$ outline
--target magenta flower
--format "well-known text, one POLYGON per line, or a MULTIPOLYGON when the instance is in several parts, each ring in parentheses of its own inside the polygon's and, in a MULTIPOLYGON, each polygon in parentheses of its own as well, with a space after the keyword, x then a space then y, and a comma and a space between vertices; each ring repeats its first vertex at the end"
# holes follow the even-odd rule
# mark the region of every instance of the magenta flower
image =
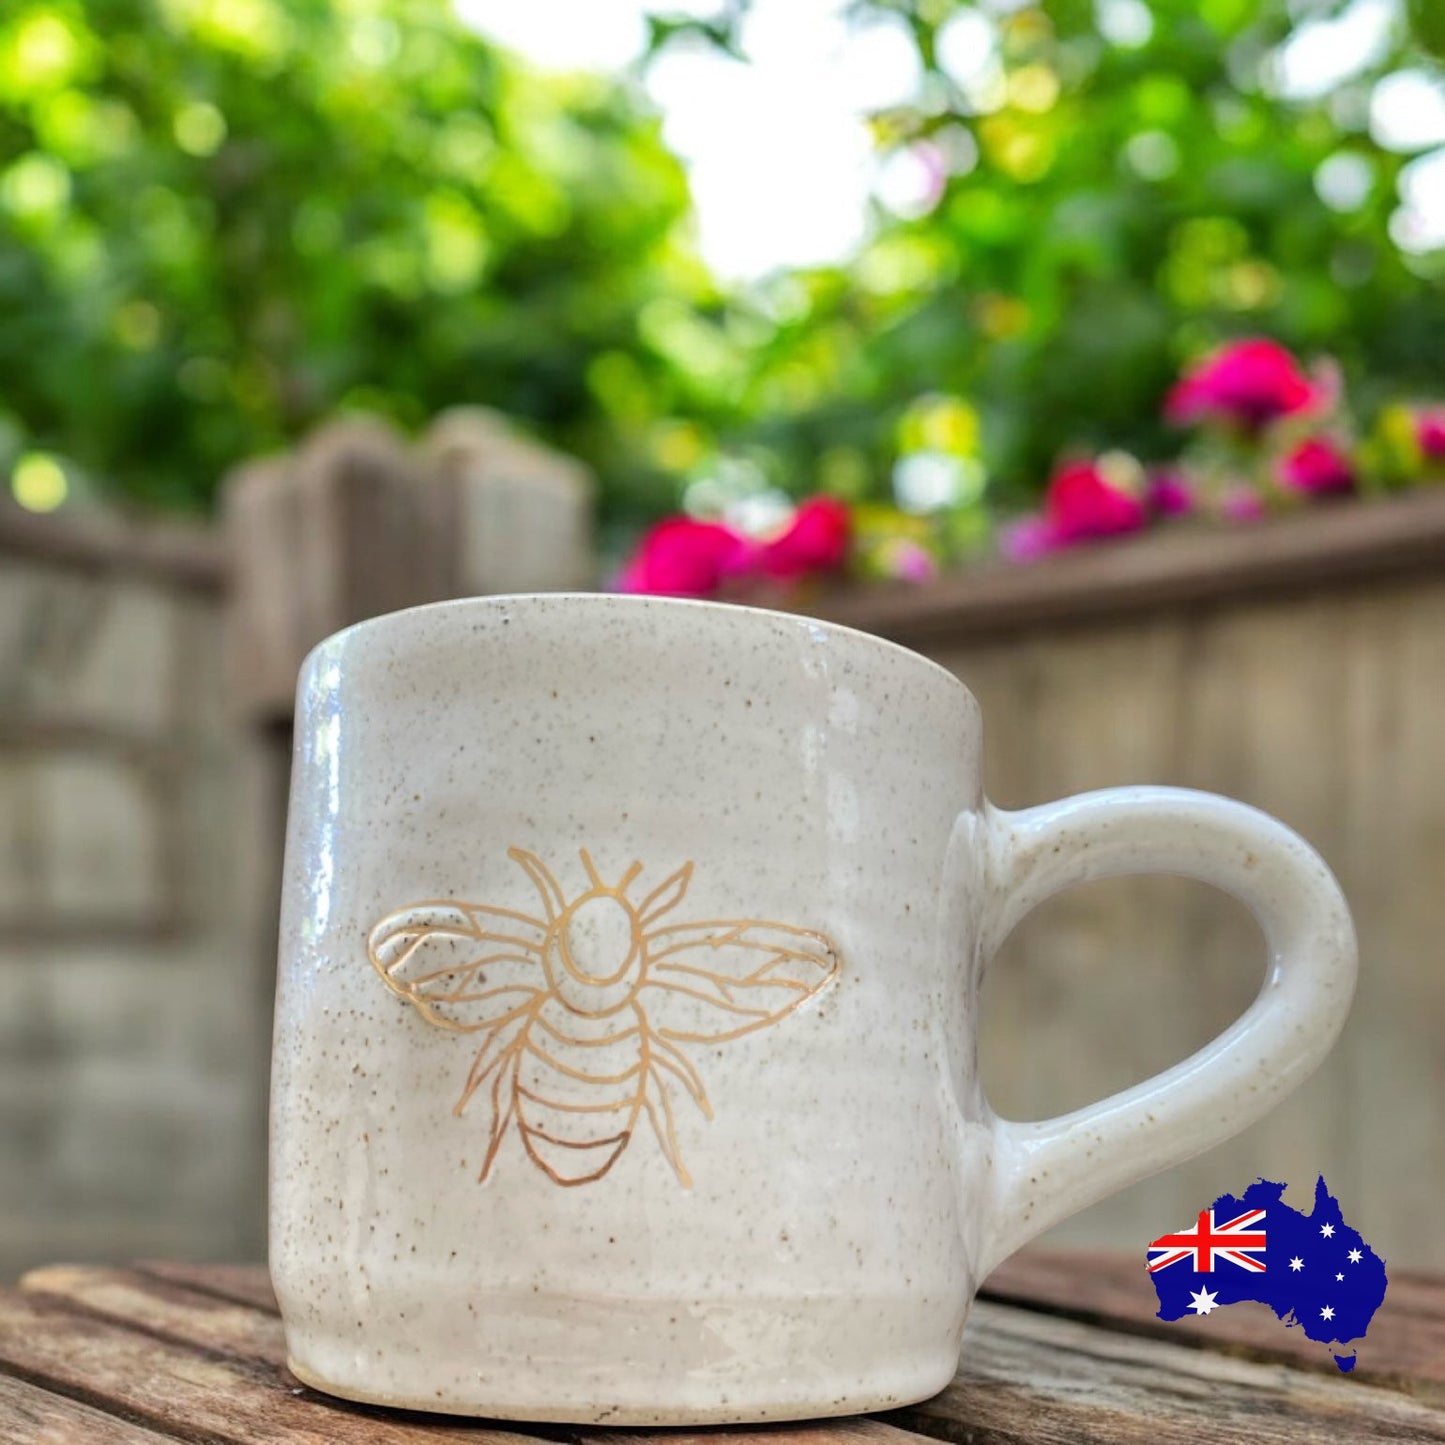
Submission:
POLYGON ((1081 461, 1064 464, 1056 470, 1047 487, 1043 515, 1021 518, 1000 533, 1000 550, 1012 561, 1028 562, 1083 541, 1130 533, 1146 525, 1149 513, 1142 499, 1110 481, 1096 461, 1081 461))
POLYGON ((1219 511, 1224 520, 1237 524, 1252 523, 1263 519, 1267 511, 1264 501, 1257 491, 1245 484, 1238 484, 1225 491, 1219 502, 1219 511))
POLYGON ((742 575, 749 569, 755 549, 754 544, 726 526, 678 515, 656 523, 645 534, 614 585, 621 592, 697 597, 712 595, 728 579, 742 575))
POLYGON ((1419 412, 1416 418, 1416 440, 1424 457, 1432 461, 1445 461, 1445 408, 1433 408, 1419 412))
POLYGON ((767 576, 780 580, 791 580, 814 573, 837 570, 847 558, 851 535, 851 517, 846 503, 836 497, 819 495, 801 502, 786 530, 762 546, 756 558, 757 569, 767 576))
POLYGON ((1338 495, 1352 491, 1356 485, 1353 464, 1341 448, 1326 438, 1313 437, 1299 444, 1280 464, 1279 481, 1287 489, 1310 496, 1338 495))
POLYGON ((765 577, 785 581, 840 567, 847 558, 852 521, 846 504, 836 498, 819 495, 799 505, 786 529, 764 544, 720 523, 679 516, 663 519, 647 531, 614 584, 617 591, 691 597, 711 596, 728 583, 765 577))
POLYGON ((1060 541, 1065 543, 1132 532, 1143 527, 1147 519, 1146 509, 1140 498, 1111 483, 1097 464, 1091 461, 1067 463, 1057 470, 1049 483, 1045 498, 1045 517, 1060 541))
POLYGON ((1315 408, 1327 401, 1327 389, 1310 380, 1287 349, 1266 337, 1238 341, 1212 356, 1188 374, 1171 390, 1164 405, 1167 419, 1181 425, 1208 419, 1222 420, 1255 432, 1274 420, 1315 408))
POLYGON ((912 539, 900 538, 888 545, 882 557, 885 573, 892 578, 914 584, 922 584, 934 580, 938 573, 938 564, 927 548, 912 539))
POLYGON ((1147 496, 1149 508, 1156 516, 1174 516, 1187 514, 1195 510, 1196 500, 1193 490, 1188 481, 1179 471, 1161 471, 1150 480, 1147 496))
POLYGON ((1023 563, 1035 561, 1065 546, 1052 524, 1041 515, 1020 518, 999 532, 999 545, 1001 553, 1011 561, 1023 563))

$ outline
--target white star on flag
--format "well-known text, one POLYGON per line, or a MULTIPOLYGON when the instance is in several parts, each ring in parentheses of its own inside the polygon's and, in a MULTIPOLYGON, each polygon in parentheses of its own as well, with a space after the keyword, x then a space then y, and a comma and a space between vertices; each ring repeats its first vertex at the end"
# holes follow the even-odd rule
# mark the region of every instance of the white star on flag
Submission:
POLYGON ((1335 1277, 1337 1281, 1343 1281, 1344 1277, 1343 1273, 1337 1273, 1335 1277))
POLYGON ((1332 1320, 1335 1312, 1331 1306, 1326 1306, 1321 1309, 1321 1318, 1327 1321, 1332 1320))
POLYGON ((1348 1254, 1348 1262, 1357 1263, 1361 1261, 1362 1255, 1360 1249, 1352 1249, 1348 1254))
POLYGON ((1206 1315, 1218 1307, 1216 1302, 1217 1292, 1210 1292, 1205 1289, 1198 1292, 1191 1292, 1191 1310, 1198 1315, 1206 1315))
POLYGON ((1301 1258, 1297 1256, 1290 1259, 1290 1266, 1291 1270, 1296 1271, 1302 1270, 1303 1266, 1303 1262, 1301 1258))
POLYGON ((1328 1223, 1322 1226, 1321 1231, 1322 1236, 1326 1238, 1332 1237, 1334 1233, 1334 1226, 1328 1223))

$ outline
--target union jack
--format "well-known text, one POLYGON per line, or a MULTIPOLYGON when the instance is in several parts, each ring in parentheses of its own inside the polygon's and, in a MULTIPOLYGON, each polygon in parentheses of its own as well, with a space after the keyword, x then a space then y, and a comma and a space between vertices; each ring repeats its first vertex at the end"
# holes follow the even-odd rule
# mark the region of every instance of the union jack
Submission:
POLYGON ((1199 1212, 1195 1228, 1165 1235, 1149 1244, 1149 1273, 1157 1272, 1193 1255, 1195 1272, 1213 1272, 1216 1256, 1251 1272, 1266 1272, 1265 1260, 1254 1257, 1266 1248, 1266 1235, 1263 1229, 1251 1232, 1250 1227, 1266 1218, 1264 1209, 1252 1210, 1216 1226, 1213 1209, 1199 1212))

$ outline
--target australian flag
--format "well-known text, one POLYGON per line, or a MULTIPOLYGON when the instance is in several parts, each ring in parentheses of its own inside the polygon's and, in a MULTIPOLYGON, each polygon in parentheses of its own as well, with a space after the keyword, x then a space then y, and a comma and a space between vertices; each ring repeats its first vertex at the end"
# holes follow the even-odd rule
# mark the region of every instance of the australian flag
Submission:
MULTIPOLYGON (((1148 1246, 1148 1268, 1159 1302, 1158 1317, 1167 1321, 1206 1314, 1221 1306, 1253 1300, 1267 1304, 1286 1325, 1301 1327, 1308 1338, 1335 1346, 1363 1338, 1388 1286, 1384 1263, 1344 1219, 1322 1176, 1317 1182, 1313 1212, 1306 1215, 1281 1203, 1286 1185, 1260 1179, 1239 1196, 1221 1195, 1187 1227, 1163 1235, 1148 1246)), ((1356 1357, 1351 1350, 1334 1354, 1341 1370, 1353 1369, 1356 1357)))

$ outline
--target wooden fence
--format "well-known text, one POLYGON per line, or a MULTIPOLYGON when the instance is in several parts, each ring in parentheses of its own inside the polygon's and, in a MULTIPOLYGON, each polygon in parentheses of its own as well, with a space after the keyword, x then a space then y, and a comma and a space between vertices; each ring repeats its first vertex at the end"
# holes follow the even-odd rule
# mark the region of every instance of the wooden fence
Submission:
POLYGON ((262 1248, 267 979, 258 962, 273 944, 271 854, 285 782, 270 753, 228 707, 222 669, 223 558, 215 537, 183 528, 135 528, 32 516, 0 509, 0 1276, 40 1258, 182 1254, 250 1255, 262 1248))
MULTIPOLYGON (((326 630, 416 597, 529 585, 505 567, 550 527, 578 528, 579 478, 514 455, 500 470, 443 437, 421 460, 441 482, 415 487, 417 456, 356 432, 248 474, 230 489, 228 546, 171 530, 88 533, 75 523, 0 516, 0 783, 8 792, 0 859, 0 1149, 19 1166, 0 1174, 0 1271, 49 1255, 259 1253, 262 1106, 290 692, 299 655, 326 630), (470 538, 428 573, 376 564, 377 548, 405 534, 405 556, 436 556, 437 538, 470 538), (553 479, 529 490, 529 465, 553 479)), ((1276 813, 1321 847, 1357 911, 1363 958, 1360 998, 1339 1048, 1303 1092, 1235 1142, 1063 1225, 1056 1238, 1134 1248, 1261 1174, 1307 1190, 1322 1171, 1350 1217, 1392 1264, 1445 1267, 1444 1157, 1437 1144, 1445 1085, 1445 974, 1436 961, 1445 861, 1445 492, 1319 511, 1230 534, 1179 530, 1042 564, 949 578, 925 590, 863 590, 816 599, 818 612, 920 648, 965 678, 985 706, 989 794, 1006 807, 1115 783, 1150 781, 1217 789, 1276 813)), ((1201 1043, 1249 1002, 1262 972, 1262 942, 1239 908, 1203 887, 1170 879, 1097 883, 1049 903, 1007 944, 985 993, 984 1072, 999 1110, 1024 1117, 1065 1109, 1152 1073, 1201 1043)))

